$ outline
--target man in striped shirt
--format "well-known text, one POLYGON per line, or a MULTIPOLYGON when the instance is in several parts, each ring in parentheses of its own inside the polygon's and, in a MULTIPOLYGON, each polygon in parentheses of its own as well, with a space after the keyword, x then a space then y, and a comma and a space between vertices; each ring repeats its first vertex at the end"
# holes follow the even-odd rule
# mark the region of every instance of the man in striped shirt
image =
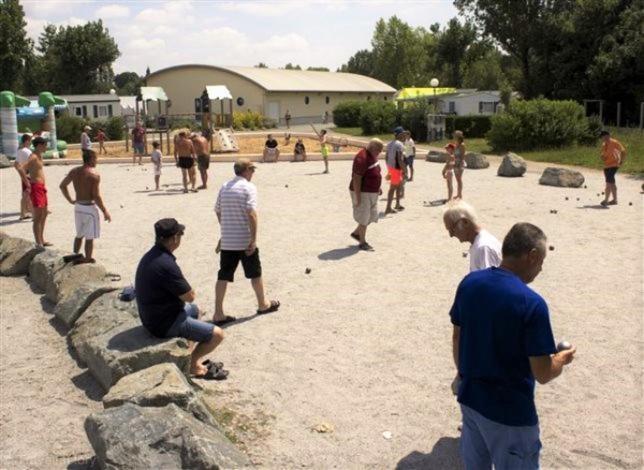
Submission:
POLYGON ((228 282, 233 282, 235 271, 240 261, 244 270, 245 277, 250 280, 256 295, 258 304, 257 314, 264 314, 277 311, 280 305, 279 301, 275 300, 268 301, 265 297, 259 251, 256 244, 258 220, 257 209, 257 190, 255 185, 250 182, 256 169, 255 165, 248 159, 238 159, 234 165, 235 178, 224 184, 220 190, 215 207, 215 211, 221 228, 220 250, 220 266, 216 288, 215 312, 213 320, 215 325, 219 326, 235 321, 235 317, 224 315, 223 304, 228 282))

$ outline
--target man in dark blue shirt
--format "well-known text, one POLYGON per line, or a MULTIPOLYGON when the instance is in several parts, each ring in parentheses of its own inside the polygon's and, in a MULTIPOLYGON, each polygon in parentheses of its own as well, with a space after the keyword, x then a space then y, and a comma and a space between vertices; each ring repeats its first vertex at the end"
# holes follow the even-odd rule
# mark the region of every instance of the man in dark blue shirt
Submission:
POLYGON ((471 272, 459 285, 450 315, 453 326, 453 355, 461 380, 457 395, 463 415, 461 451, 467 469, 521 469, 537 469, 539 465, 540 440, 537 414, 534 399, 535 378, 542 385, 560 375, 564 366, 573 360, 575 348, 557 352, 550 324, 548 308, 543 298, 527 286, 540 273, 546 254, 546 237, 538 227, 527 223, 517 223, 506 236, 502 248, 503 259, 500 267, 471 272))
POLYGON ((197 343, 192 353, 190 373, 199 378, 224 380, 229 372, 222 369, 224 364, 207 361, 202 364, 201 359, 212 351, 220 344, 224 337, 222 329, 212 324, 199 320, 199 310, 193 302, 196 294, 184 277, 173 253, 180 245, 185 226, 178 223, 175 218, 157 220, 154 227, 157 242, 142 258, 137 268, 135 284, 137 305, 142 323, 147 330, 154 335, 161 338, 182 337, 197 343))

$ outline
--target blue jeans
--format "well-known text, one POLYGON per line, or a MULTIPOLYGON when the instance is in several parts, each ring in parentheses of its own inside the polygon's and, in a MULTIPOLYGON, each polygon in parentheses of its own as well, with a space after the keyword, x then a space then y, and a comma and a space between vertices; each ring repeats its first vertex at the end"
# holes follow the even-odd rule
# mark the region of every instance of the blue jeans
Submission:
POLYGON ((489 420, 473 409, 461 404, 461 408, 463 419, 460 447, 466 470, 472 470, 491 469, 493 464, 495 470, 534 470, 539 469, 539 453, 542 446, 539 437, 539 426, 509 426, 489 420))
POLYGON ((192 341, 201 342, 208 342, 212 337, 214 328, 213 324, 198 320, 198 315, 199 311, 196 305, 186 303, 183 312, 181 312, 173 324, 166 333, 166 337, 170 338, 175 337, 181 337, 192 341))

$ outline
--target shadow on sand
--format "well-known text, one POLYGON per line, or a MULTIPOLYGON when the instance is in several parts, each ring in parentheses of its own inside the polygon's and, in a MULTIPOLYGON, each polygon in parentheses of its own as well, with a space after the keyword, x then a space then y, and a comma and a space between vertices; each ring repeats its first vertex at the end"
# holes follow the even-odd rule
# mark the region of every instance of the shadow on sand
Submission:
POLYGON ((431 452, 427 454, 417 451, 412 452, 400 460, 396 466, 396 470, 432 470, 453 469, 455 470, 464 468, 459 455, 459 439, 452 437, 442 437, 435 443, 431 452))
POLYGON ((358 246, 346 246, 348 247, 334 249, 318 254, 318 259, 323 260, 339 260, 351 256, 355 254, 360 250, 358 246))

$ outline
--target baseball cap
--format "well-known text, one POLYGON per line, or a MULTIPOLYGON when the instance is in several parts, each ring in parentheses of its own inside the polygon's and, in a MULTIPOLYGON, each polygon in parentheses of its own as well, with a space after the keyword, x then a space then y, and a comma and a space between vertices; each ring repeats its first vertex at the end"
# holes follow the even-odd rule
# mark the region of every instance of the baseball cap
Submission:
POLYGON ((395 136, 399 135, 405 132, 404 128, 401 126, 396 126, 398 127, 394 128, 393 132, 395 136))
POLYGON ((183 234, 185 230, 185 226, 179 223, 176 219, 172 218, 166 218, 158 220, 154 225, 155 234, 157 238, 168 238, 179 233, 183 234))
POLYGON ((47 142, 45 139, 39 136, 32 140, 32 145, 35 147, 42 144, 46 144, 47 142))
POLYGON ((90 126, 86 125, 84 128, 85 131, 91 130, 92 128, 90 126))

